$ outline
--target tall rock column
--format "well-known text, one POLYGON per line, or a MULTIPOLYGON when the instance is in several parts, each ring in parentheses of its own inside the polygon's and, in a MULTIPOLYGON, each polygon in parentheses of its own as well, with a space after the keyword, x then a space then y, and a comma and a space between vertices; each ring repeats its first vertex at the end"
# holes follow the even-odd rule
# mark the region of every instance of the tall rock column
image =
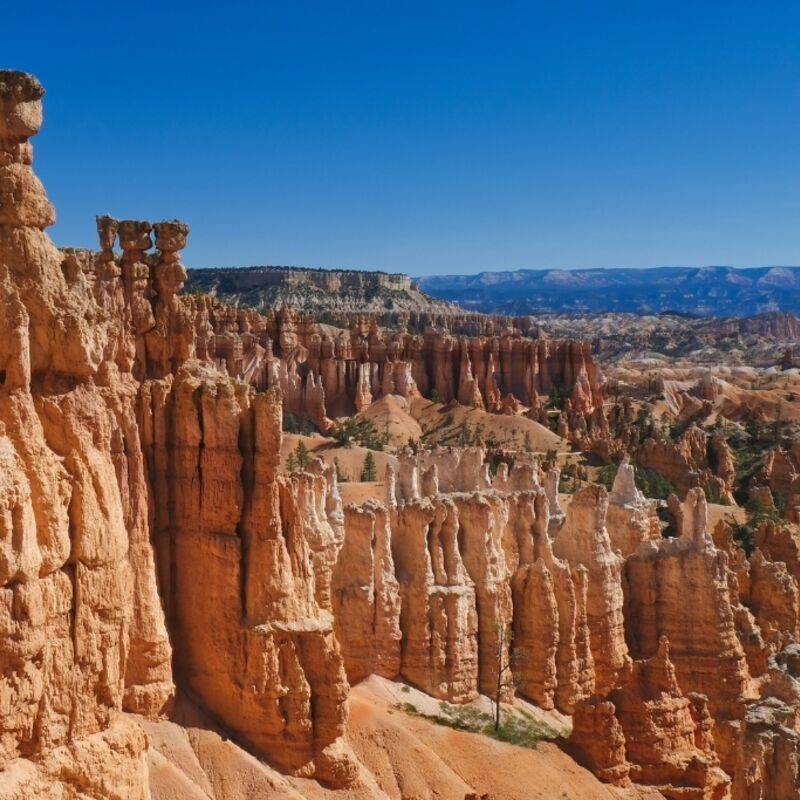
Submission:
POLYGON ((121 715, 122 705, 153 716, 165 709, 171 696, 170 650, 155 586, 147 525, 147 493, 133 410, 136 382, 114 362, 104 361, 121 329, 110 320, 80 283, 67 284, 61 268, 63 258, 43 230, 54 221, 54 211, 32 169, 32 148, 28 140, 41 126, 43 88, 32 75, 0 70, 0 295, 4 309, 0 317, 0 621, 0 699, 0 769, 6 797, 78 795, 89 798, 148 798, 144 757, 145 739, 140 727, 121 715))
POLYGON ((478 624, 474 585, 465 568, 458 548, 458 522, 456 509, 449 499, 440 497, 434 502, 428 499, 403 503, 393 513, 393 531, 392 546, 402 600, 400 623, 402 634, 401 675, 434 697, 456 702, 469 701, 477 695, 478 673, 478 624))
POLYGON ((342 740, 346 715, 347 679, 334 633, 331 609, 331 574, 343 536, 341 510, 328 475, 318 469, 283 478, 277 474, 281 435, 281 396, 275 388, 261 393, 190 360, 173 380, 154 382, 143 395, 152 405, 142 407, 143 429, 154 437, 147 442, 154 483, 166 482, 165 514, 158 519, 159 557, 167 558, 168 606, 179 677, 207 711, 222 722, 243 743, 283 769, 297 775, 314 776, 334 786, 348 785, 356 776, 356 766, 342 740))
POLYGON ((587 613, 591 650, 595 666, 595 689, 600 694, 604 694, 617 685, 630 667, 631 662, 625 638, 622 580, 623 559, 612 550, 609 535, 605 525, 609 497, 604 486, 591 485, 575 493, 567 510, 565 523, 555 540, 553 548, 556 556, 569 562, 573 570, 582 567, 587 571, 588 584, 587 613))
MULTIPOLYGON (((508 662, 510 639, 508 632, 512 625, 512 601, 509 574, 502 545, 502 538, 508 512, 507 502, 496 495, 474 493, 469 495, 453 495, 458 514, 460 552, 465 566, 475 586, 478 619, 479 691, 493 697, 497 690, 499 664, 508 662)), ((501 691, 507 701, 513 697, 513 691, 510 686, 501 691)))
POLYGON ((389 513, 383 504, 372 501, 362 507, 350 506, 345 509, 345 523, 346 533, 334 572, 332 590, 335 630, 342 650, 349 681, 355 683, 374 673, 390 679, 396 678, 400 670, 400 600, 399 585, 394 573, 394 562, 391 549, 391 530, 389 526, 389 513))
POLYGON ((745 655, 735 628, 735 619, 729 591, 727 554, 716 549, 706 527, 706 502, 702 489, 690 490, 684 503, 676 506, 680 535, 677 539, 645 542, 626 560, 626 628, 632 652, 638 658, 649 658, 657 652, 660 637, 667 636, 678 683, 683 691, 706 694, 712 714, 716 720, 715 740, 723 768, 732 774, 736 743, 746 698, 755 696, 745 655))

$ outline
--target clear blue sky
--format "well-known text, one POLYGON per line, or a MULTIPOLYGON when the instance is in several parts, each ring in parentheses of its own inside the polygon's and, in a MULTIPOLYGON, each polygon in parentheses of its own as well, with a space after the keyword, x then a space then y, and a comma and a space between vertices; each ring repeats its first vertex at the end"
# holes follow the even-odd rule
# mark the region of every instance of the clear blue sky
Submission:
POLYGON ((189 266, 280 264, 374 268, 424 274, 524 267, 799 264, 800 260, 800 2, 385 2, 71 3, 14 1, 3 5, 0 56, 3 65, 34 71, 46 85, 45 125, 37 141, 36 167, 59 211, 52 234, 59 244, 94 245, 94 214, 104 211, 121 217, 184 218, 193 227, 185 260, 189 266))

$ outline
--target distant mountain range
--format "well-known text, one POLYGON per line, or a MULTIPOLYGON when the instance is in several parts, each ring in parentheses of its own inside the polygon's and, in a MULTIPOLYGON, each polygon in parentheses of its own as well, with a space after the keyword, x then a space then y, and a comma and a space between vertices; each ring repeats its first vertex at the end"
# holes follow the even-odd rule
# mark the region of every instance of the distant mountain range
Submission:
POLYGON ((779 310, 800 313, 800 267, 765 267, 740 269, 723 266, 712 267, 611 268, 565 270, 551 269, 525 269, 464 275, 427 276, 417 279, 420 288, 428 294, 457 303, 470 310, 513 315, 522 315, 546 312, 619 312, 652 313, 669 311, 704 316, 744 316, 779 310))

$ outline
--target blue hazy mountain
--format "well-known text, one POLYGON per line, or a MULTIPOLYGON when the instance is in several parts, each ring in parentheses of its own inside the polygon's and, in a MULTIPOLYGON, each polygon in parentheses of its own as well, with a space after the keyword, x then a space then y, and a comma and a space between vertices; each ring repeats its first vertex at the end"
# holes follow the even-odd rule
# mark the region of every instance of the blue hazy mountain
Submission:
POLYGON ((800 267, 765 267, 741 269, 723 266, 705 267, 607 268, 566 270, 554 269, 523 269, 511 271, 484 272, 472 275, 452 275, 428 276, 417 279, 422 290, 437 297, 458 303, 470 310, 515 315, 549 312, 623 312, 650 313, 668 311, 706 316, 743 316, 778 310, 800 313, 800 267))

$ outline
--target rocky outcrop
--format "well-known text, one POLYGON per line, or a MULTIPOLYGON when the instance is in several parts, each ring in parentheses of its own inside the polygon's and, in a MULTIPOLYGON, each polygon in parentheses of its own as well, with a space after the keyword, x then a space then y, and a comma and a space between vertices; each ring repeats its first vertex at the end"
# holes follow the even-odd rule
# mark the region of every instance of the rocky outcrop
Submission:
POLYGON ((667 798, 697 797, 721 800, 728 797, 730 778, 719 767, 710 730, 714 726, 706 709, 704 695, 684 695, 679 687, 666 638, 662 638, 656 652, 651 658, 634 661, 631 672, 621 687, 610 693, 606 699, 596 696, 580 705, 576 711, 570 740, 580 756, 606 782, 625 786, 629 781, 655 787, 667 798))
MULTIPOLYGON (((176 681, 245 745, 287 770, 343 786, 355 777, 355 765, 342 744, 347 683, 333 627, 331 578, 345 530, 332 468, 280 478, 275 474, 281 438, 281 398, 276 389, 265 394, 196 359, 195 310, 176 295, 186 274, 177 257, 189 230, 180 222, 149 223, 98 218, 102 252, 58 252, 42 229, 53 221, 53 210, 31 168, 30 137, 40 125, 42 87, 30 75, 0 71, 0 280, 6 312, 0 321, 0 617, 2 662, 0 744, 3 796, 147 797, 144 735, 122 710, 155 717, 169 712, 174 691, 171 659, 175 649, 176 681), (148 254, 154 229, 157 251, 148 254), (112 252, 118 236, 123 255, 112 252)), ((225 357, 237 360, 235 345, 225 357)))
POLYGON ((732 453, 721 431, 716 431, 710 436, 693 424, 675 441, 648 439, 636 450, 635 459, 638 465, 660 472, 674 486, 681 499, 695 486, 704 486, 717 503, 734 504, 733 491, 736 474, 732 453))
POLYGON ((31 137, 40 127, 42 87, 34 77, 6 70, 0 73, 0 284, 5 312, 0 316, 0 462, 0 659, 4 665, 0 679, 0 761, 4 797, 53 796, 62 790, 93 798, 147 797, 143 732, 120 714, 124 707, 151 716, 167 711, 173 692, 170 664, 171 650, 157 593, 148 526, 148 492, 135 418, 136 384, 127 369, 130 340, 124 338, 119 320, 109 318, 87 293, 69 285, 62 270, 63 258, 43 230, 54 221, 54 211, 32 169, 31 137))
POLYGON ((301 311, 342 315, 350 313, 384 313, 387 309, 433 313, 456 313, 460 311, 458 307, 422 292, 408 275, 372 271, 266 266, 253 267, 192 269, 189 273, 189 289, 195 291, 207 292, 232 305, 244 305, 256 308, 278 308, 286 303, 301 311))
MULTIPOLYGON (((469 495, 454 495, 453 502, 457 511, 458 527, 458 544, 465 567, 475 587, 475 598, 478 621, 478 691, 489 696, 496 694, 498 683, 502 684, 504 676, 499 674, 501 664, 510 662, 510 638, 504 633, 512 627, 513 615, 510 574, 503 546, 503 538, 507 520, 508 504, 498 497, 474 493, 469 495)), ((508 685, 502 692, 509 701, 513 696, 513 686, 508 685)))
POLYGON ((738 744, 732 794, 733 800, 749 800, 753 798, 775 800, 797 796, 800 791, 800 724, 796 713, 800 699, 800 650, 795 643, 770 659, 770 681, 763 687, 761 699, 749 705, 744 716, 742 732, 738 744))
POLYGON ((601 408, 605 381, 586 343, 553 340, 537 341, 520 337, 518 333, 470 337, 450 335, 450 316, 436 316, 423 335, 412 335, 403 328, 391 333, 381 329, 374 315, 350 314, 345 321, 349 330, 326 325, 285 305, 265 313, 229 306, 208 295, 189 295, 176 302, 175 295, 187 276, 177 257, 189 231, 181 222, 152 223, 103 217, 98 219, 101 251, 64 251, 64 271, 89 286, 99 304, 127 315, 144 338, 136 341, 137 362, 160 363, 160 376, 166 375, 193 354, 230 376, 244 380, 259 390, 278 385, 284 392, 284 408, 294 414, 307 414, 322 431, 330 430, 332 418, 364 410, 374 400, 390 393, 413 399, 421 394, 501 413, 519 413, 527 406, 539 408, 539 396, 557 391, 574 393, 565 422, 570 430, 604 430, 601 408), (113 249, 118 236, 123 252, 118 258, 113 249), (150 253, 152 230, 156 233, 156 253, 150 253))
POLYGON ((588 570, 582 566, 571 569, 568 563, 554 557, 549 531, 550 523, 547 496, 540 490, 534 495, 519 493, 512 498, 508 515, 509 534, 506 539, 506 547, 512 554, 507 557, 510 565, 517 565, 512 580, 514 608, 514 646, 520 655, 516 666, 519 682, 518 691, 544 708, 556 707, 567 713, 572 712, 579 700, 592 693, 595 682, 594 667, 587 616, 588 588, 588 570))
POLYGON ((416 499, 422 490, 420 479, 421 475, 435 468, 437 479, 437 491, 443 493, 468 492, 490 488, 492 484, 484 449, 479 447, 460 448, 452 447, 437 447, 416 453, 407 447, 398 453, 399 478, 396 489, 398 501, 416 499))
POLYGON ((281 401, 276 391, 261 394, 210 369, 188 362, 174 378, 145 385, 141 417, 154 482, 162 493, 155 527, 163 578, 162 586, 175 649, 179 681, 243 743, 288 772, 315 777, 337 786, 353 781, 357 770, 339 740, 344 730, 347 681, 332 626, 331 573, 343 536, 342 514, 332 474, 305 472, 289 477, 277 476, 281 434, 281 401))
POLYGON ((588 486, 574 494, 567 510, 566 519, 553 545, 554 554, 569 563, 574 570, 581 567, 587 571, 587 620, 595 669, 595 688, 598 694, 604 694, 617 685, 630 666, 624 626, 622 580, 623 558, 611 550, 611 543, 605 524, 608 505, 608 494, 603 486, 588 486))
POLYGON ((656 514, 655 503, 646 499, 636 486, 633 466, 625 459, 619 466, 609 498, 606 524, 612 549, 621 553, 624 558, 634 552, 643 541, 660 539, 660 522, 656 514))
POLYGON ((773 522, 766 522, 758 527, 755 532, 755 542, 760 551, 773 561, 778 562, 783 562, 796 581, 800 582, 800 536, 793 527, 783 525, 773 522))
POLYGON ((372 501, 362 507, 348 506, 345 510, 345 538, 333 574, 332 593, 335 631, 342 650, 348 679, 352 685, 372 674, 394 679, 400 673, 400 595, 391 547, 392 541, 389 512, 382 504, 372 501))
POLYGON ((737 635, 734 605, 730 596, 726 553, 716 550, 706 526, 706 502, 702 490, 693 489, 678 509, 678 527, 680 534, 677 539, 645 542, 627 560, 625 566, 625 624, 628 643, 635 658, 650 658, 657 652, 660 638, 666 635, 670 646, 670 656, 681 690, 707 695, 711 714, 716 720, 715 741, 724 768, 731 773, 735 760, 736 739, 746 699, 754 696, 750 673, 742 645, 737 635))
POLYGON ((401 596, 401 675, 431 695, 454 702, 465 702, 477 696, 478 678, 478 617, 476 609, 474 584, 465 567, 458 545, 458 528, 457 511, 451 500, 444 498, 434 503, 427 499, 403 504, 394 512, 392 546, 401 596))
MULTIPOLYGON (((334 606, 344 659, 350 676, 358 680, 373 672, 393 677, 397 674, 434 696, 457 703, 472 699, 480 692, 494 696, 498 686, 498 665, 512 660, 518 681, 517 691, 547 709, 555 707, 570 714, 577 702, 594 691, 595 669, 587 611, 591 569, 581 564, 574 567, 552 555, 547 500, 541 488, 532 491, 451 493, 425 499, 401 500, 390 513, 379 503, 348 509, 345 542, 334 572, 334 606), (386 542, 391 542, 391 557, 386 550, 386 542)), ((504 679, 501 694, 511 701, 513 686, 504 679)))

